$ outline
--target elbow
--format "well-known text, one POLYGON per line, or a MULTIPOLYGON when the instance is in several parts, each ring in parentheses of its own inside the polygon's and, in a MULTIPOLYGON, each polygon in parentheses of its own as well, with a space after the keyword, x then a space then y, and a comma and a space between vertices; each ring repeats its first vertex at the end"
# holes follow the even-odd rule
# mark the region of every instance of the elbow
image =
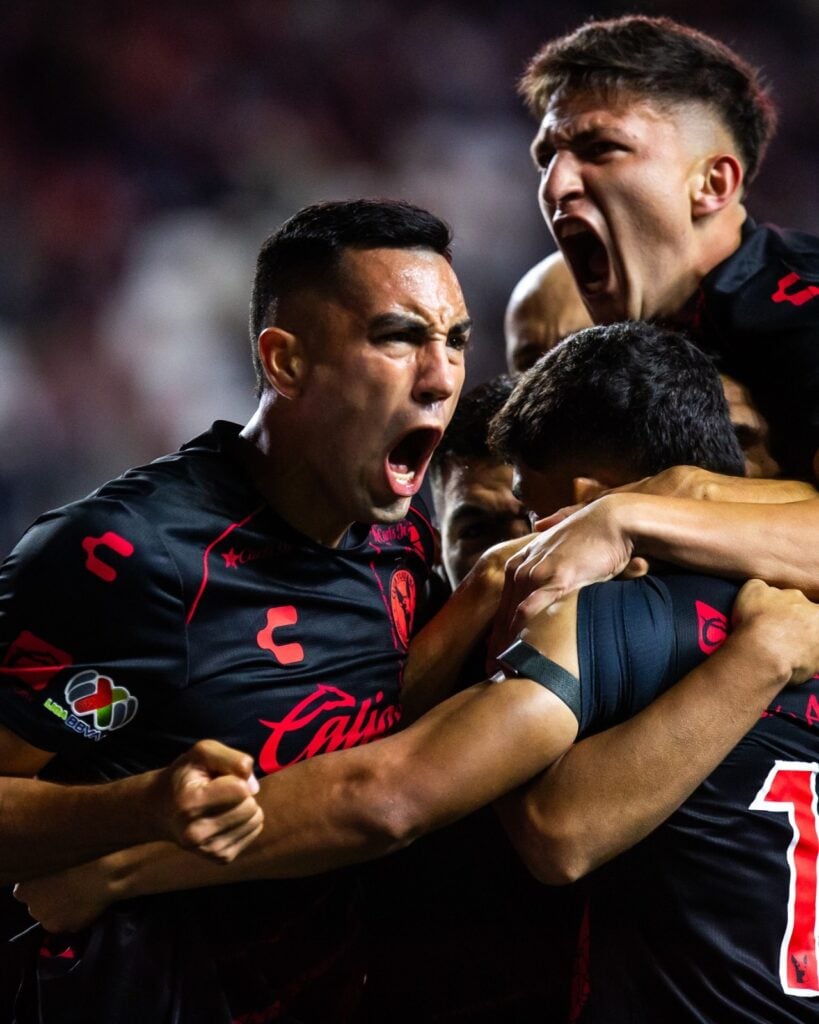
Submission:
POLYGON ((594 866, 583 845, 573 833, 561 832, 556 826, 556 822, 543 820, 529 808, 516 808, 514 815, 503 814, 502 819, 509 838, 527 869, 539 883, 552 886, 570 885, 589 873, 594 866))
POLYGON ((427 831, 430 827, 417 800, 413 799, 409 782, 411 775, 386 756, 348 780, 338 798, 347 809, 346 814, 353 819, 353 827, 370 857, 378 857, 403 849, 427 831))
POLYGON ((586 875, 591 870, 591 866, 571 845, 555 841, 547 836, 537 835, 520 842, 513 839, 513 844, 527 869, 537 881, 545 885, 556 886, 570 885, 586 875))

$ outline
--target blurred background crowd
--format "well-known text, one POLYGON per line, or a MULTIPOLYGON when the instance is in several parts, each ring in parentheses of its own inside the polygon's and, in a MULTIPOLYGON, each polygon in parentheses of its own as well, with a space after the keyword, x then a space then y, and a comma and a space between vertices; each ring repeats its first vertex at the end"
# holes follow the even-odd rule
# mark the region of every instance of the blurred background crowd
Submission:
POLYGON ((80 496, 123 469, 178 447, 219 417, 243 421, 254 407, 245 311, 259 242, 300 206, 323 199, 369 196, 403 197, 433 210, 454 225, 456 266, 477 326, 468 382, 472 385, 503 369, 502 316, 510 290, 524 271, 553 248, 537 208, 536 177, 527 153, 534 126, 516 94, 515 81, 540 43, 593 15, 602 17, 633 11, 670 15, 717 35, 765 70, 780 110, 780 130, 748 203, 755 217, 819 234, 819 196, 817 192, 819 92, 814 85, 819 19, 818 0, 661 0, 626 3, 609 0, 462 0, 230 0, 3 0, 0 20, 0 556, 40 511, 80 496))

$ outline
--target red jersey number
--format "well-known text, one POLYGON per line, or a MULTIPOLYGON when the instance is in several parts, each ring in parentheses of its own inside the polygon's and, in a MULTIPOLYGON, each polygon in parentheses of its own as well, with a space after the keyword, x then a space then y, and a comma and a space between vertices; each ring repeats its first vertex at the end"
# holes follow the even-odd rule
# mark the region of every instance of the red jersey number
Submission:
POLYGON ((788 814, 793 836, 786 853, 790 876, 787 925, 780 949, 779 974, 784 991, 789 995, 807 997, 819 995, 819 957, 817 953, 817 864, 819 860, 819 816, 817 812, 816 781, 819 763, 777 761, 750 806, 752 810, 788 814))

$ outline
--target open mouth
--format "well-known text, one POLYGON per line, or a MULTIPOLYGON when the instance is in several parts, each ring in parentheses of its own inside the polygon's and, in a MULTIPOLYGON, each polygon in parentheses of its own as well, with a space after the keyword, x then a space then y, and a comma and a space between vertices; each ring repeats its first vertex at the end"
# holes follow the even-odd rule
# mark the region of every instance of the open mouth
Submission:
POLYGON ((393 492, 401 496, 411 496, 417 493, 421 486, 425 472, 433 451, 441 437, 441 431, 435 428, 418 428, 404 435, 388 454, 385 461, 387 475, 393 492))
POLYGON ((559 234, 560 247, 569 265, 581 294, 594 295, 604 290, 608 284, 610 275, 610 266, 607 250, 594 231, 582 224, 576 222, 564 227, 559 234))

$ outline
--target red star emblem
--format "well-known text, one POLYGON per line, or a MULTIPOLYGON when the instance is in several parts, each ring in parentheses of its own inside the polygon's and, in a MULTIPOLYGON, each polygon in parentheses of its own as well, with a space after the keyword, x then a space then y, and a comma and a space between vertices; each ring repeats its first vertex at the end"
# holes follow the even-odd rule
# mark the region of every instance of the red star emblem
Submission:
POLYGON ((226 567, 234 569, 238 568, 240 555, 232 548, 227 552, 222 553, 222 556, 225 561, 226 567))

